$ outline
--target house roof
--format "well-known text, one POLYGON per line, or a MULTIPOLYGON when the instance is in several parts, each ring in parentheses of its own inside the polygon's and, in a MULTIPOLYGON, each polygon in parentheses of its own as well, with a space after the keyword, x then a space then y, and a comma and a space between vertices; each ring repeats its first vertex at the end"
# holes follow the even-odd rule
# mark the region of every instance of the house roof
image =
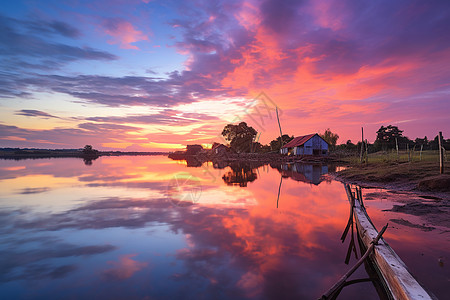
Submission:
POLYGON ((310 139, 314 136, 318 134, 316 133, 317 134, 312 134, 301 136, 296 137, 288 143, 282 146, 282 148, 290 148, 300 146, 307 142, 310 139))
POLYGON ((211 149, 213 150, 218 148, 222 148, 224 147, 225 149, 229 148, 225 145, 220 143, 213 143, 212 147, 211 149))

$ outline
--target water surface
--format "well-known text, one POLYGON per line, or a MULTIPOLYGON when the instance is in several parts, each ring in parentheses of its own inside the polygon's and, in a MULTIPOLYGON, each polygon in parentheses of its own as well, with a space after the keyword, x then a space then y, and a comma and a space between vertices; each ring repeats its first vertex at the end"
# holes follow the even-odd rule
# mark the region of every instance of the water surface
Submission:
MULTIPOLYGON (((89 298, 134 299, 316 299, 337 281, 356 260, 353 251, 349 263, 345 264, 350 236, 342 244, 340 237, 348 221, 349 206, 342 183, 333 180, 326 174, 332 167, 300 165, 251 168, 243 165, 230 167, 208 163, 195 167, 160 156, 101 157, 88 166, 76 158, 0 161, 0 294, 9 299, 89 298)), ((380 299, 373 284, 366 282, 344 288, 339 299, 380 299)), ((397 230, 386 233, 393 241, 404 240, 413 245, 417 245, 417 231, 402 233, 402 239, 396 237, 397 230)), ((436 267, 427 267, 416 262, 415 267, 422 278, 431 277, 421 272, 435 272, 436 267)), ((432 249, 423 255, 436 255, 436 251, 446 252, 431 240, 432 249)), ((351 278, 369 277, 365 267, 361 267, 351 278)), ((372 209, 378 223, 385 222, 380 209, 372 209)), ((446 281, 447 266, 440 267, 439 281, 446 281)), ((434 291, 442 291, 442 284, 438 284, 434 291)))

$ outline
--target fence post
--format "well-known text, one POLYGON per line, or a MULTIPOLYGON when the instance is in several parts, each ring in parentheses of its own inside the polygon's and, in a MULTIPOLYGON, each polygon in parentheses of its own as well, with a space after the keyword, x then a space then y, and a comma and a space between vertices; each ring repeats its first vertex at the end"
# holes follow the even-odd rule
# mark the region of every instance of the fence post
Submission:
POLYGON ((363 156, 364 138, 363 127, 361 127, 362 134, 361 147, 360 159, 360 163, 362 164, 363 156))
POLYGON ((439 150, 440 168, 440 174, 443 174, 444 172, 444 162, 443 153, 444 155, 443 148, 443 143, 442 138, 443 140, 442 133, 443 132, 439 132, 439 138, 438 136, 439 146, 439 150))

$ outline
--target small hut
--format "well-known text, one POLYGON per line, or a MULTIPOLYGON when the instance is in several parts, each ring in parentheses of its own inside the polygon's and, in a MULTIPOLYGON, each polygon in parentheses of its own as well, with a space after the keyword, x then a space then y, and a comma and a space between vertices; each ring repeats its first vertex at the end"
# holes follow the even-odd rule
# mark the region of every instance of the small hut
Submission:
POLYGON ((321 137, 316 133, 312 134, 301 136, 296 137, 288 143, 283 146, 280 150, 280 154, 293 155, 305 155, 324 156, 328 155, 328 143, 321 137))
POLYGON ((229 147, 226 146, 226 145, 219 143, 215 143, 217 142, 213 143, 211 150, 213 154, 218 154, 218 155, 222 154, 226 154, 226 152, 229 152, 229 147))

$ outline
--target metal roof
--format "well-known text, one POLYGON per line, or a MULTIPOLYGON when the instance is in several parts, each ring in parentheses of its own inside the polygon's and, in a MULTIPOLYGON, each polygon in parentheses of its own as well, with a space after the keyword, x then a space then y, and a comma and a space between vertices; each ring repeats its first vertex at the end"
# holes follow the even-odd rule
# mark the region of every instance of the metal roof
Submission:
POLYGON ((301 136, 296 137, 288 143, 281 147, 284 148, 290 148, 300 146, 307 142, 310 139, 314 136, 318 134, 316 133, 314 134, 312 134, 301 136))

